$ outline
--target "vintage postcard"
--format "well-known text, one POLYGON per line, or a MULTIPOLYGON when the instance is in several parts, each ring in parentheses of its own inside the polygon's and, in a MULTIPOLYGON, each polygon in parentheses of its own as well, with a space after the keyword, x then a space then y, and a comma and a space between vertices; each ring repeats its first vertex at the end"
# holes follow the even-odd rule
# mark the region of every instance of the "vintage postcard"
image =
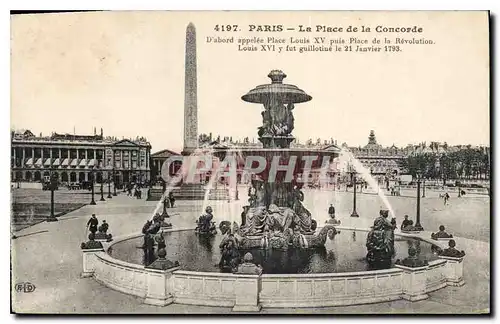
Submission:
POLYGON ((111 11, 11 15, 11 311, 18 314, 490 314, 490 197, 491 193, 490 106, 490 14, 486 11, 266 11, 196 11, 111 11))

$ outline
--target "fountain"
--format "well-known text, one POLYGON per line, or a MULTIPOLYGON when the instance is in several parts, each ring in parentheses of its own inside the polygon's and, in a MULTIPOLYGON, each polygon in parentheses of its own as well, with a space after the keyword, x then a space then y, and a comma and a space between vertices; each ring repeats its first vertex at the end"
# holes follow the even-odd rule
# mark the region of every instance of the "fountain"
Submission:
POLYGON ((290 145, 295 138, 291 134, 294 128, 294 120, 293 111, 296 104, 310 101, 312 97, 296 86, 282 83, 287 74, 279 70, 272 70, 268 76, 272 80, 271 84, 259 85, 241 98, 246 102, 262 104, 265 108, 262 113, 263 123, 258 130, 259 141, 263 144, 263 148, 253 148, 223 149, 215 150, 214 154, 223 161, 228 155, 236 155, 247 162, 245 171, 249 172, 252 178, 249 199, 244 221, 237 234, 241 237, 239 244, 239 249, 263 248, 266 241, 270 243, 265 248, 287 249, 294 236, 300 235, 303 247, 313 248, 323 246, 328 235, 332 236, 337 233, 333 224, 327 224, 317 233, 317 222, 313 219, 309 210, 303 205, 304 195, 301 189, 308 176, 301 178, 304 173, 308 174, 312 169, 323 168, 328 168, 340 151, 336 149, 323 150, 315 149, 291 148, 290 145), (259 171, 254 168, 254 162, 264 161, 264 165, 259 171), (266 235, 268 240, 264 239, 266 235))

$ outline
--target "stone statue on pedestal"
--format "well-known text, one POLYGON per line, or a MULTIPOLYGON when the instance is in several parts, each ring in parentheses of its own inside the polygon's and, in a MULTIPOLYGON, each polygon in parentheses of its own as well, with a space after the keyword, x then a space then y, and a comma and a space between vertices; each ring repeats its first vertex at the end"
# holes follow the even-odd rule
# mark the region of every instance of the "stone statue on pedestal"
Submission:
POLYGON ((445 231, 445 227, 442 225, 439 226, 439 231, 436 233, 432 233, 431 236, 432 239, 436 240, 441 238, 442 239, 453 238, 453 235, 450 234, 445 231))
POLYGON ((396 264, 408 267, 421 267, 429 265, 427 260, 420 260, 418 256, 418 252, 416 248, 412 247, 411 246, 408 250, 408 254, 409 256, 401 261, 400 259, 396 260, 396 264))
POLYGON ((196 233, 201 234, 208 234, 213 235, 217 233, 215 224, 216 223, 212 222, 213 217, 212 210, 211 206, 207 206, 205 210, 205 214, 201 215, 197 221, 197 226, 195 230, 196 233))
POLYGON ((146 268, 148 268, 160 270, 167 270, 172 268, 179 267, 179 262, 177 261, 173 262, 169 260, 166 259, 166 250, 163 248, 159 248, 158 253, 158 258, 154 261, 148 265, 146 265, 146 268))
POLYGON ((450 257, 461 258, 465 256, 465 252, 463 250, 461 251, 455 248, 456 244, 455 240, 451 239, 448 243, 448 245, 449 247, 441 251, 440 251, 439 255, 441 256, 450 257))
POLYGON ((366 245, 368 252, 366 258, 369 264, 375 267, 386 267, 390 266, 392 258, 395 254, 394 243, 394 233, 395 225, 390 223, 388 220, 388 210, 380 210, 380 216, 375 220, 371 231, 368 233, 366 245))
POLYGON ((103 249, 103 246, 101 242, 97 241, 95 241, 95 235, 94 233, 90 233, 88 237, 89 239, 90 240, 84 243, 81 243, 81 249, 103 249))
POLYGON ((261 275, 263 270, 262 267, 258 266, 253 263, 253 255, 249 252, 247 252, 244 257, 243 260, 244 263, 238 266, 236 273, 237 274, 246 274, 257 275, 261 275))

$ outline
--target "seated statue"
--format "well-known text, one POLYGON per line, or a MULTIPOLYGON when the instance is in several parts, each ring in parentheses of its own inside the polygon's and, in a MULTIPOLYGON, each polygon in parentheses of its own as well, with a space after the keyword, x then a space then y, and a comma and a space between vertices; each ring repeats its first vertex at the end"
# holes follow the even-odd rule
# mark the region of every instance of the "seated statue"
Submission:
POLYGON ((267 218, 268 218, 268 214, 264 205, 259 207, 250 208, 246 214, 246 219, 244 227, 242 227, 242 231, 245 235, 252 236, 260 235, 263 233, 267 218))
POLYGON ((159 248, 158 253, 158 258, 150 264, 145 266, 148 268, 161 270, 165 270, 176 267, 179 267, 179 262, 177 261, 173 262, 169 260, 166 259, 166 250, 163 248, 159 248))
POLYGON ((448 243, 448 245, 449 247, 441 251, 439 255, 442 256, 458 258, 461 258, 465 256, 465 252, 463 251, 464 250, 460 251, 455 248, 456 244, 455 240, 451 239, 448 243))
POLYGON ((246 253, 243 259, 243 264, 239 265, 235 273, 238 274, 246 274, 257 275, 261 275, 263 270, 262 267, 258 266, 253 263, 253 255, 249 252, 247 253, 246 253))
POLYGON ((98 231, 101 233, 102 233, 106 234, 108 229, 109 229, 109 225, 104 219, 103 222, 99 227, 98 231))
POLYGON ((450 234, 449 234, 445 231, 445 227, 442 225, 440 225, 439 228, 439 232, 435 233, 432 233, 431 236, 432 239, 436 240, 440 238, 451 238, 454 236, 450 234))
POLYGON ((101 241, 105 241, 109 242, 112 241, 112 236, 111 234, 107 234, 107 232, 109 228, 109 224, 104 220, 103 219, 103 223, 99 226, 98 231, 99 232, 95 233, 95 239, 101 241))
POLYGON ((280 208, 274 204, 271 204, 268 209, 268 214, 267 223, 271 229, 278 225, 281 229, 281 231, 286 231, 291 225, 294 221, 296 216, 292 209, 288 208, 280 208))
POLYGON ((413 220, 409 220, 407 223, 407 225, 400 230, 403 232, 409 232, 420 231, 419 229, 414 226, 413 220))
POLYGON ((81 244, 81 249, 103 249, 103 246, 101 242, 97 241, 95 241, 95 235, 94 233, 90 233, 88 237, 89 239, 90 240, 86 242, 81 244))
POLYGON ((421 267, 429 265, 427 260, 421 260, 418 258, 417 251, 415 248, 411 247, 408 249, 408 254, 409 256, 401 261, 400 259, 396 260, 396 264, 408 267, 421 267))
POLYGON ((211 234, 215 234, 216 232, 215 224, 212 222, 213 216, 212 212, 213 212, 211 206, 207 206, 205 210, 205 214, 201 215, 198 220, 197 223, 198 224, 195 230, 197 233, 206 234, 210 233, 211 234))

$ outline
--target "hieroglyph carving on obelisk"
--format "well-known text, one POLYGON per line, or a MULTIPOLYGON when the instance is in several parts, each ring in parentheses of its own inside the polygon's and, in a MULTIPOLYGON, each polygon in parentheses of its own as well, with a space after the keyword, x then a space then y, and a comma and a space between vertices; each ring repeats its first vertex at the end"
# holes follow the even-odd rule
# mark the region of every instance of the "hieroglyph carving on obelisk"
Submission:
POLYGON ((197 94, 197 78, 196 45, 196 33, 195 26, 190 22, 186 30, 186 40, 185 63, 185 91, 184 114, 184 146, 183 153, 188 154, 192 153, 198 146, 197 94))

